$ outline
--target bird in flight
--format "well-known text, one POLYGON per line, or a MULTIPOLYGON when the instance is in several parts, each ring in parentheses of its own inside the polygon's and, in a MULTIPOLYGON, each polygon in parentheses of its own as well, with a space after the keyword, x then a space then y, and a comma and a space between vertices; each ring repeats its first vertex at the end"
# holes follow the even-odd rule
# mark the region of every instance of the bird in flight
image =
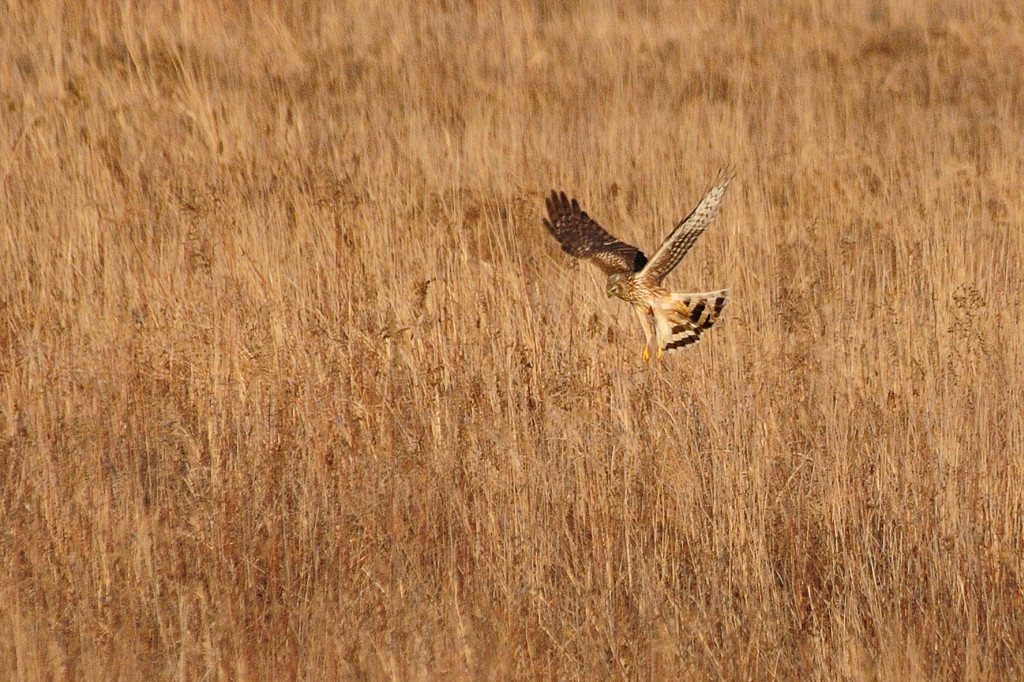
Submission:
POLYGON ((693 211, 673 229, 649 259, 637 247, 618 240, 606 231, 563 192, 552 192, 546 203, 549 216, 543 223, 569 256, 590 261, 607 275, 606 292, 609 297, 616 296, 632 305, 646 337, 642 360, 649 362, 652 331, 652 319, 658 359, 665 353, 683 348, 699 340, 700 335, 714 324, 728 299, 728 289, 698 293, 673 293, 661 286, 662 280, 678 265, 697 239, 717 216, 727 188, 734 176, 731 170, 721 171, 715 183, 706 193, 693 211))

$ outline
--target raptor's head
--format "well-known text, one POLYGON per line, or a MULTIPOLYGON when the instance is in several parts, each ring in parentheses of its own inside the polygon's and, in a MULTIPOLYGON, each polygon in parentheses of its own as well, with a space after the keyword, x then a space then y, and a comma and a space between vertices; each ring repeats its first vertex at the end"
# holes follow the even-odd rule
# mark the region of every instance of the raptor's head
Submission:
POLYGON ((626 284, 625 280, 628 273, 614 273, 608 277, 606 285, 606 293, 608 297, 616 296, 620 296, 625 289, 626 284))

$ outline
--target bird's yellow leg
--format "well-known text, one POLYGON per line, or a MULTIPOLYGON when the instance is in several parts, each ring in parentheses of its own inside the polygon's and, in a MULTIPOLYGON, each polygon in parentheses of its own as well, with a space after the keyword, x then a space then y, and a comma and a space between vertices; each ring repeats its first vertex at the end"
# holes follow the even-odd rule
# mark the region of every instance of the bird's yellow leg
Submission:
MULTIPOLYGON (((652 334, 650 325, 648 321, 646 311, 639 307, 634 306, 634 311, 642 327, 645 334, 645 344, 642 355, 643 360, 645 363, 649 362, 650 356, 649 347, 652 334)), ((661 352, 659 347, 659 359, 661 352)))

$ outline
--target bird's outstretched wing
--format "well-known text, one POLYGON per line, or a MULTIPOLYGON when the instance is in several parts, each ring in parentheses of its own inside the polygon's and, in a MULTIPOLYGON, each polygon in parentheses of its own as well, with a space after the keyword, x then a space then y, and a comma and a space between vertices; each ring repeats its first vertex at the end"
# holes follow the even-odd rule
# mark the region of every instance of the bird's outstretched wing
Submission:
POLYGON ((552 191, 551 196, 546 199, 549 218, 544 220, 545 227, 558 241, 565 252, 574 257, 589 260, 607 275, 637 272, 647 264, 647 259, 639 249, 615 238, 606 231, 585 212, 581 210, 576 199, 569 200, 563 192, 552 191))
POLYGON ((673 229, 650 259, 643 271, 642 275, 650 278, 658 284, 667 274, 673 270, 688 252, 696 240, 706 229, 718 214, 726 189, 735 175, 731 169, 720 171, 714 185, 707 192, 694 210, 673 229))

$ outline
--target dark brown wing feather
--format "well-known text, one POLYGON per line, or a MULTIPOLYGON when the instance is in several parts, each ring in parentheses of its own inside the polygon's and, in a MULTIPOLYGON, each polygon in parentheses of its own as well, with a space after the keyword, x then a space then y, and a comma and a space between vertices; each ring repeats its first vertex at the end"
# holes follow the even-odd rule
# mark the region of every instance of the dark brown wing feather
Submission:
POLYGON ((565 252, 574 257, 589 260, 607 275, 618 273, 637 272, 642 269, 647 262, 645 255, 638 249, 613 237, 585 212, 581 210, 575 199, 569 200, 563 192, 552 191, 551 196, 547 198, 547 207, 550 218, 544 220, 545 227, 558 241, 565 252))

